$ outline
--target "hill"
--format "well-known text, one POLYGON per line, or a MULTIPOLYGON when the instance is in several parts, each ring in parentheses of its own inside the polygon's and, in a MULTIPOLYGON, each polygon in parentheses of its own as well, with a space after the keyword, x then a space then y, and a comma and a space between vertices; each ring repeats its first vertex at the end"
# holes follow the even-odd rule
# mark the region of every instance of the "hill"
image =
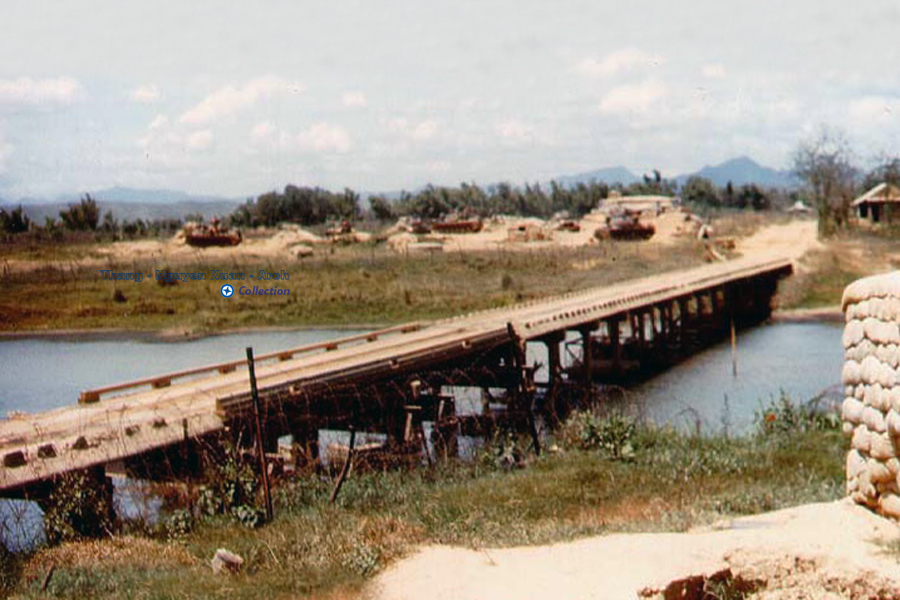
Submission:
POLYGON ((713 166, 706 166, 696 172, 682 175, 675 178, 679 185, 683 185, 691 176, 698 176, 708 179, 718 186, 725 186, 730 180, 735 186, 753 183, 762 187, 769 187, 792 188, 797 187, 798 183, 791 171, 773 169, 761 165, 749 157, 741 156, 713 166))
POLYGON ((580 183, 601 182, 612 184, 618 183, 626 186, 632 183, 640 181, 639 177, 633 174, 630 170, 623 166, 603 168, 587 172, 571 175, 566 175, 555 178, 557 182, 565 186, 573 186, 580 183))
MULTIPOLYGON (((200 213, 207 218, 214 216, 226 216, 244 201, 240 199, 203 195, 193 195, 182 191, 161 189, 141 189, 118 186, 89 193, 97 202, 102 214, 111 210, 116 219, 122 220, 176 218, 182 219, 187 215, 200 213)), ((66 209, 69 204, 77 203, 84 195, 69 193, 49 199, 22 198, 14 202, 0 200, 0 207, 9 208, 22 204, 27 215, 36 222, 42 224, 46 217, 58 218, 60 211, 66 209)))

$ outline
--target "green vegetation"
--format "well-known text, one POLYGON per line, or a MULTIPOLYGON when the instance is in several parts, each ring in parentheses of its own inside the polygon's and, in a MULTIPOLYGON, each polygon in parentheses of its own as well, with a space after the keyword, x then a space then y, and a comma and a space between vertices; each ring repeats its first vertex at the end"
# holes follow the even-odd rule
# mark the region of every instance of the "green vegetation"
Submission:
POLYGON ((727 183, 725 187, 717 189, 710 180, 697 176, 692 176, 685 183, 681 191, 682 200, 686 203, 700 207, 727 208, 744 210, 749 208, 755 211, 763 211, 773 207, 773 198, 781 204, 785 204, 789 197, 783 193, 775 190, 764 190, 754 184, 746 184, 735 188, 731 182, 727 183))
POLYGON ((563 425, 549 451, 539 458, 527 452, 524 440, 517 467, 495 459, 516 436, 501 435, 472 463, 445 463, 428 469, 351 474, 336 504, 328 503, 331 478, 306 475, 277 487, 275 522, 255 530, 241 525, 237 516, 197 516, 190 526, 156 528, 154 540, 124 536, 102 541, 68 543, 16 560, 11 590, 21 597, 44 597, 39 588, 51 564, 56 566, 47 593, 62 598, 209 597, 227 593, 230 598, 289 597, 305 594, 334 598, 351 596, 367 579, 420 543, 453 543, 477 548, 555 542, 614 531, 680 531, 727 516, 754 513, 808 502, 833 500, 843 495, 843 442, 834 420, 780 402, 760 414, 760 429, 750 437, 700 436, 636 424, 623 415, 579 414, 563 425), (214 576, 207 563, 217 548, 226 547, 246 559, 242 575, 214 576))
POLYGON ((840 306, 843 290, 851 283, 866 274, 844 264, 831 253, 827 253, 817 259, 815 271, 808 273, 802 273, 786 284, 784 308, 794 308, 807 309, 840 306))
POLYGON ((67 209, 60 212, 60 217, 64 227, 70 230, 76 231, 89 230, 96 230, 100 219, 100 212, 95 200, 90 195, 86 195, 78 204, 70 205, 67 209))
MULTIPOLYGON (((401 257, 381 244, 329 248, 304 261, 227 263, 193 259, 174 268, 148 259, 125 263, 94 259, 94 267, 78 266, 65 260, 50 261, 41 269, 25 272, 0 274, 0 329, 21 331, 68 328, 120 328, 134 330, 176 329, 202 333, 240 327, 381 324, 446 317, 699 264, 703 249, 692 242, 665 248, 608 242, 589 247, 526 252, 448 253, 436 256, 401 257), (154 272, 166 268, 179 272, 204 272, 209 276, 212 269, 256 275, 260 269, 289 272, 289 281, 269 282, 292 290, 289 296, 259 297, 237 295, 227 300, 218 293, 225 281, 191 281, 163 287, 153 280, 154 272), (150 274, 141 282, 102 280, 100 269, 150 274)), ((39 256, 47 259, 50 248, 44 248, 39 256)), ((243 284, 252 287, 258 281, 249 279, 243 284)))
POLYGON ((47 216, 44 225, 35 224, 26 214, 22 205, 10 210, 0 209, 0 248, 8 252, 16 252, 39 245, 58 245, 63 242, 70 245, 101 241, 142 238, 146 237, 171 236, 183 226, 181 219, 169 218, 161 218, 149 220, 138 218, 132 221, 115 219, 111 211, 104 213, 101 221, 99 206, 95 199, 87 194, 76 204, 71 204, 59 213, 59 220, 47 216))
POLYGON ((859 278, 896 269, 900 266, 900 243, 889 229, 863 232, 843 232, 830 238, 825 247, 809 254, 794 275, 782 283, 779 294, 781 308, 810 308, 835 307, 840 305, 843 292, 847 285, 859 278))
MULTIPOLYGON (((658 170, 645 176, 642 181, 625 186, 594 182, 563 185, 553 181, 548 184, 528 183, 518 186, 505 182, 483 188, 474 183, 462 183, 458 188, 428 185, 414 193, 402 192, 397 200, 378 195, 369 198, 370 209, 363 212, 360 194, 348 188, 339 193, 317 188, 287 185, 282 192, 272 191, 247 200, 227 217, 228 225, 240 228, 273 227, 286 221, 308 227, 321 225, 330 221, 370 219, 382 223, 406 216, 421 219, 438 219, 452 213, 471 216, 486 217, 502 214, 548 218, 562 211, 578 218, 595 208, 614 190, 624 195, 656 194, 674 196, 680 193, 676 182, 662 177, 658 170)), ((89 232, 94 240, 138 238, 173 233, 183 225, 181 219, 129 220, 118 221, 110 211, 102 215, 95 199, 88 194, 59 213, 59 220, 48 218, 43 226, 30 221, 21 206, 10 210, 0 209, 0 234, 6 234, 9 239, 29 234, 37 240, 59 240, 75 232, 89 232)), ((694 177, 683 188, 682 195, 687 203, 707 208, 752 209, 758 211, 785 204, 788 196, 776 190, 763 190, 754 185, 743 185, 736 189, 730 184, 718 190, 708 180, 694 177)), ((194 215, 185 220, 202 220, 202 216, 194 215)))
POLYGON ((331 219, 357 219, 361 214, 359 204, 359 195, 348 188, 340 195, 318 188, 299 187, 292 185, 287 185, 283 193, 271 192, 261 195, 255 200, 251 199, 234 211, 230 218, 231 224, 241 227, 274 226, 282 222, 295 222, 306 226, 321 224, 331 219))

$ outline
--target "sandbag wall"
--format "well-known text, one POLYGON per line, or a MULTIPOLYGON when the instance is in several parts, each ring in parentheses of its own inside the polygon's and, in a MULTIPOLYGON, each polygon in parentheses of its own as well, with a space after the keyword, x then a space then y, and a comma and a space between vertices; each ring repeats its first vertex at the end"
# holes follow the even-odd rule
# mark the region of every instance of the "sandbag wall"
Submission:
POLYGON ((846 288, 842 302, 846 320, 843 336, 845 355, 842 377, 845 388, 845 399, 842 406, 843 432, 852 439, 846 462, 847 492, 856 502, 867 505, 885 516, 900 520, 900 406, 900 273, 862 278, 846 288))

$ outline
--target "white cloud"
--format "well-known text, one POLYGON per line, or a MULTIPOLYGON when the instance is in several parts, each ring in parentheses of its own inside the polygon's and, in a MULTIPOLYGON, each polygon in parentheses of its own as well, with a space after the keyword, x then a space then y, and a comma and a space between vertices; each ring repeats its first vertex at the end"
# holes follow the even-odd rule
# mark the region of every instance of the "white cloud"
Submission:
POLYGON ((72 104, 83 96, 83 88, 79 82, 73 78, 63 77, 52 79, 35 80, 26 77, 9 80, 0 79, 0 104, 26 105, 72 104))
POLYGON ((702 74, 705 78, 712 79, 721 79, 726 77, 726 70, 724 66, 720 64, 708 64, 703 66, 702 70, 702 74))
POLYGON ((849 103, 849 115, 856 126, 877 125, 882 125, 892 121, 896 123, 900 113, 900 98, 880 96, 867 96, 849 103))
POLYGON ((509 119, 495 125, 495 130, 499 136, 508 140, 515 141, 522 141, 532 138, 533 132, 531 128, 514 119, 509 119))
POLYGON ((167 116, 160 114, 155 117, 148 126, 148 130, 156 130, 166 126, 169 124, 169 120, 167 116))
POLYGON ((667 86, 656 80, 649 80, 636 84, 629 84, 615 87, 603 98, 598 107, 601 113, 608 114, 648 113, 667 95, 667 86))
POLYGON ((430 119, 421 122, 413 128, 410 134, 413 139, 420 140, 426 140, 431 138, 438 132, 438 126, 436 121, 430 119))
POLYGON ((160 98, 160 92, 158 87, 154 84, 147 84, 139 86, 131 91, 130 96, 135 102, 142 103, 152 103, 158 101, 160 98))
POLYGON ((389 130, 402 135, 416 141, 424 141, 433 138, 437 133, 439 129, 438 123, 432 119, 427 119, 415 124, 411 123, 407 118, 400 117, 389 119, 386 123, 389 130))
POLYGON ((367 100, 365 94, 360 91, 348 91, 342 95, 342 105, 349 108, 361 108, 367 106, 367 100))
POLYGON ((579 62, 575 67, 576 71, 591 77, 609 77, 633 69, 634 67, 657 66, 664 64, 665 60, 659 56, 650 54, 644 51, 632 48, 627 48, 610 53, 601 59, 594 57, 588 57, 579 62))
POLYGON ((255 104, 258 100, 280 92, 292 92, 297 93, 306 89, 302 84, 288 81, 278 77, 268 76, 255 79, 240 87, 236 87, 232 85, 224 87, 214 92, 180 117, 180 122, 195 125, 203 125, 235 114, 255 104))
POLYGON ((156 163, 172 166, 183 164, 188 152, 198 152, 208 149, 212 146, 214 139, 211 129, 204 129, 188 133, 184 132, 177 123, 172 123, 166 115, 158 115, 149 124, 144 135, 137 139, 137 145, 147 157, 152 157, 156 163))
POLYGON ((261 122, 253 127, 250 134, 251 140, 256 143, 261 142, 269 138, 272 134, 274 130, 270 122, 266 121, 267 122, 261 122))
POLYGON ((320 122, 315 124, 297 136, 297 141, 301 148, 305 150, 319 152, 329 152, 344 153, 350 150, 352 146, 350 136, 346 130, 338 126, 333 126, 325 122, 320 122))
POLYGON ((205 150, 211 146, 213 138, 212 132, 207 129, 205 130, 197 131, 187 136, 185 144, 189 150, 205 150))

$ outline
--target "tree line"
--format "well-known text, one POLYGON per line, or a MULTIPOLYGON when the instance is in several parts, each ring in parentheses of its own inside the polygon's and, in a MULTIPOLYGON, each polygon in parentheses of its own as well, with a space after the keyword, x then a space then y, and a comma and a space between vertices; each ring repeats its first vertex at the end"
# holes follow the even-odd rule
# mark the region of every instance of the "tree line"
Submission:
MULTIPOLYGON (((473 183, 463 183, 459 187, 427 186, 414 193, 402 192, 399 199, 392 200, 384 196, 371 196, 368 215, 361 208, 359 194, 349 188, 338 194, 321 188, 286 186, 283 192, 271 191, 249 200, 235 209, 227 218, 229 226, 247 228, 262 226, 272 227, 284 222, 313 226, 340 220, 356 220, 366 217, 385 222, 402 217, 433 220, 452 214, 484 218, 501 214, 546 218, 562 213, 577 219, 595 208, 615 190, 625 196, 651 194, 673 196, 679 192, 677 184, 655 171, 638 182, 625 186, 600 182, 579 183, 567 186, 554 181, 547 185, 529 184, 519 187, 504 183, 483 187, 473 183)), ((12 234, 28 231, 55 234, 63 232, 94 232, 116 238, 132 238, 174 233, 184 224, 180 219, 116 220, 110 210, 102 215, 96 201, 88 194, 77 203, 60 212, 59 219, 47 218, 42 227, 34 223, 24 213, 22 206, 9 210, 0 209, 0 232, 12 234)), ((715 207, 751 208, 761 210, 771 207, 770 193, 751 185, 734 189, 731 184, 719 190, 708 180, 692 177, 681 191, 684 201, 715 207)), ((186 216, 185 221, 203 220, 202 215, 186 216)))
MULTIPOLYGON (((90 194, 86 194, 78 203, 73 203, 59 212, 59 218, 46 217, 43 224, 36 223, 25 214, 22 204, 9 210, 0 208, 0 234, 15 234, 31 232, 39 236, 61 238, 67 233, 85 233, 104 236, 114 240, 122 238, 132 239, 143 237, 154 237, 162 235, 172 235, 184 226, 181 219, 171 218, 119 220, 114 217, 111 211, 107 211, 101 216, 101 211, 96 201, 90 194)), ((197 218, 202 220, 202 216, 198 215, 187 219, 197 218)))
MULTIPOLYGON (((684 203, 697 209, 750 209, 758 211, 787 206, 798 199, 805 199, 817 209, 822 229, 827 233, 845 226, 849 219, 851 201, 861 192, 880 182, 900 184, 900 158, 882 156, 876 167, 865 173, 855 165, 849 146, 841 135, 824 130, 819 136, 800 143, 793 154, 793 172, 804 186, 798 190, 765 189, 755 184, 717 186, 708 179, 693 175, 680 188, 675 181, 663 178, 658 170, 627 186, 594 182, 565 185, 553 181, 545 185, 535 183, 522 186, 503 183, 483 187, 473 183, 462 183, 459 187, 427 186, 415 192, 402 192, 397 200, 379 194, 369 198, 370 208, 365 214, 360 205, 360 194, 348 188, 338 193, 315 187, 286 186, 283 192, 272 191, 247 200, 228 216, 228 224, 238 227, 274 226, 283 222, 293 222, 305 226, 315 226, 331 221, 371 218, 384 222, 403 217, 422 219, 439 219, 449 214, 478 217, 506 214, 546 218, 563 212, 576 219, 589 212, 615 191, 625 196, 652 194, 673 196, 679 193, 684 203)), ((183 224, 181 219, 116 220, 110 211, 102 215, 95 200, 88 194, 78 202, 59 212, 59 220, 48 217, 43 225, 33 224, 20 205, 14 209, 0 209, 0 233, 13 234, 33 231, 57 234, 61 232, 97 232, 116 238, 131 238, 175 233, 183 224)), ((199 215, 184 220, 202 219, 199 215)))

